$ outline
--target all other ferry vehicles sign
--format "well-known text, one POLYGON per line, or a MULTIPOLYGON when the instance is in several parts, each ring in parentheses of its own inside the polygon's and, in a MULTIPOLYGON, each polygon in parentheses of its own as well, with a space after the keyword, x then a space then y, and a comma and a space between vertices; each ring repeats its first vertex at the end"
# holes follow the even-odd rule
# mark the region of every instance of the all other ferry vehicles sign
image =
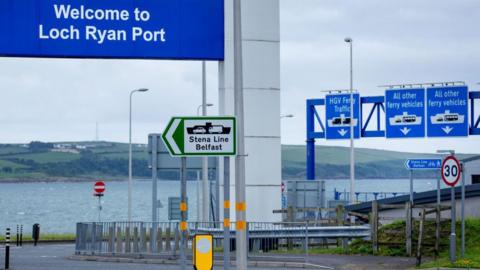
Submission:
POLYGON ((450 86, 448 87, 437 87, 427 88, 427 137, 445 137, 468 136, 468 86, 450 86))
POLYGON ((425 91, 422 87, 415 89, 394 89, 386 90, 385 95, 386 130, 386 138, 404 138, 425 137, 425 91))

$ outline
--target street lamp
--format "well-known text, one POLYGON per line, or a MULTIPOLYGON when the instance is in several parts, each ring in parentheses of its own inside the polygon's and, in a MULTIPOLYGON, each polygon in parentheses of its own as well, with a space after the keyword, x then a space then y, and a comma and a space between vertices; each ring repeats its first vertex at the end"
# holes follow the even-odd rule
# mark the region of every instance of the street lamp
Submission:
MULTIPOLYGON (((347 37, 343 40, 349 44, 350 52, 350 121, 350 178, 350 202, 352 205, 355 201, 355 167, 354 146, 354 135, 353 116, 354 118, 353 105, 354 101, 353 100, 354 95, 353 94, 353 41, 351 37, 347 37)), ((354 223, 355 219, 353 215, 351 221, 354 223)))
POLYGON ((130 93, 129 106, 129 164, 128 171, 129 175, 128 184, 128 221, 131 222, 132 220, 132 95, 136 92, 146 92, 150 89, 145 88, 139 88, 141 89, 132 90, 130 93))
MULTIPOLYGON (((197 177, 197 220, 200 221, 207 221, 209 220, 205 220, 205 215, 201 209, 205 207, 205 203, 204 202, 202 207, 201 205, 202 205, 200 201, 200 178, 198 174, 197 177)), ((202 157, 202 175, 204 186, 203 184, 203 189, 207 189, 205 188, 208 187, 208 158, 204 157, 202 157)), ((202 104, 197 107, 197 116, 200 116, 200 109, 203 108, 203 104, 202 104)), ((215 105, 211 103, 206 103, 205 106, 205 114, 203 115, 206 115, 206 107, 211 107, 215 105)), ((204 197, 204 201, 207 200, 207 210, 208 208, 209 200, 210 198, 205 199, 204 197)), ((205 196, 205 194, 209 194, 210 193, 204 190, 203 192, 203 196, 205 196)))
MULTIPOLYGON (((200 109, 201 109, 203 105, 199 105, 197 108, 197 116, 200 116, 200 109)), ((211 103, 210 103, 205 104, 206 107, 211 107, 215 105, 211 103)))
POLYGON ((292 118, 295 116, 292 114, 283 114, 285 115, 280 115, 281 120, 283 118, 292 118))

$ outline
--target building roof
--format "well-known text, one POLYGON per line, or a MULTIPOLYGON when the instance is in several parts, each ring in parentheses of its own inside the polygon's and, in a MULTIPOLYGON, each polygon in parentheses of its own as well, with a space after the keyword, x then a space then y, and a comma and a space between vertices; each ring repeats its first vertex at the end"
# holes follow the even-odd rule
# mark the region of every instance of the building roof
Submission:
POLYGON ((480 155, 476 155, 474 156, 462 159, 461 158, 461 162, 466 163, 473 161, 480 160, 480 155))
MULTIPOLYGON (((427 192, 414 193, 414 204, 420 205, 425 204, 436 203, 437 199, 437 190, 425 191, 427 192)), ((346 205, 346 210, 361 213, 367 213, 371 212, 372 201, 351 205, 346 205)), ((378 200, 379 204, 404 204, 409 201, 411 195, 404 195, 395 197, 378 200)), ((471 185, 467 185, 465 188, 465 198, 480 197, 480 184, 475 184, 471 185)), ((441 190, 441 201, 450 201, 451 193, 451 188, 445 188, 441 190)), ((455 188, 456 199, 461 199, 461 185, 455 188)))

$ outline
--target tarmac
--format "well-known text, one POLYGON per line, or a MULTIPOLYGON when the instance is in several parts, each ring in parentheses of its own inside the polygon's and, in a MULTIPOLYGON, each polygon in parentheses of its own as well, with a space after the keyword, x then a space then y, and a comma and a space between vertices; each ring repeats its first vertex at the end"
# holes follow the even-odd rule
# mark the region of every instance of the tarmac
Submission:
MULTIPOLYGON (((144 259, 88 256, 80 256, 74 255, 74 245, 70 244, 43 244, 36 247, 30 245, 26 245, 22 247, 11 247, 10 269, 27 270, 86 270, 97 269, 108 270, 112 269, 119 270, 175 270, 180 269, 176 261, 164 259, 144 259)), ((306 261, 304 257, 300 256, 284 255, 267 255, 260 257, 254 257, 249 260, 249 268, 258 270, 275 268, 284 269, 296 269, 305 268, 314 269, 357 270, 390 270, 411 269, 415 268, 415 258, 396 257, 341 255, 310 255, 306 261)), ((4 247, 0 248, 0 267, 4 267, 4 247)), ((223 269, 222 262, 216 262, 214 269, 223 269)), ((188 269, 193 269, 189 261, 188 269)), ((231 269, 235 269, 233 265, 231 269)))

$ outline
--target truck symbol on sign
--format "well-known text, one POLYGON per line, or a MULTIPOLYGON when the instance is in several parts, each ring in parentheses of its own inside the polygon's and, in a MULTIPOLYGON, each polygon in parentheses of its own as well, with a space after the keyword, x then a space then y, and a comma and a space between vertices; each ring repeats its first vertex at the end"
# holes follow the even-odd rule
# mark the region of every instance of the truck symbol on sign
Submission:
POLYGON ((389 122, 391 126, 400 125, 420 125, 423 117, 414 115, 410 115, 406 112, 402 112, 404 113, 401 115, 397 115, 393 117, 389 118, 389 122))
MULTIPOLYGON (((350 125, 350 117, 345 117, 344 113, 339 116, 341 117, 335 117, 331 119, 328 120, 328 126, 333 127, 349 127, 350 125)), ((352 123, 353 126, 357 126, 357 119, 353 118, 352 123)))
POLYGON ((452 113, 451 114, 449 110, 446 110, 445 113, 440 113, 433 116, 431 116, 431 120, 432 124, 459 124, 464 123, 464 115, 461 115, 457 113, 452 113))
POLYGON ((188 135, 189 134, 204 135, 213 134, 230 134, 231 128, 232 127, 225 127, 222 125, 212 125, 212 123, 208 122, 204 125, 196 125, 192 127, 186 127, 188 135))

